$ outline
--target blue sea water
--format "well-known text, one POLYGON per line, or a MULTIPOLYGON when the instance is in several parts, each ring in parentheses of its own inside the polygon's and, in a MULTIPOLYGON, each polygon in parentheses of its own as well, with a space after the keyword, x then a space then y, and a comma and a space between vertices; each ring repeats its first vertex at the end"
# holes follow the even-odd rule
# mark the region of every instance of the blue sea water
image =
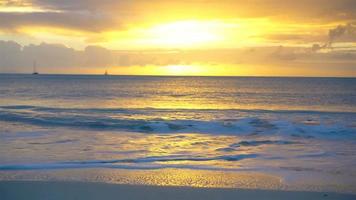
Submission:
POLYGON ((154 169, 171 168, 201 170, 248 171, 257 171, 284 174, 295 172, 337 176, 342 181, 347 178, 356 180, 356 154, 356 78, 288 78, 266 77, 164 77, 130 76, 58 75, 16 75, 2 74, 0 78, 0 171, 23 170, 103 168, 143 169, 148 170, 154 169))

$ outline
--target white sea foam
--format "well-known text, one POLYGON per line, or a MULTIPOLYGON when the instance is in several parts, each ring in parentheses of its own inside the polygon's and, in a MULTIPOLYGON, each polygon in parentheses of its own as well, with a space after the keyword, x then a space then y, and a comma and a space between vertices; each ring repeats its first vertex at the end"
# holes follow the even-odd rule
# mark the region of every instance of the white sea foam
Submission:
POLYGON ((8 106, 6 107, 0 107, 0 121, 21 123, 43 127, 62 127, 83 129, 100 130, 134 131, 146 133, 186 133, 231 134, 241 135, 242 134, 283 134, 304 137, 356 137, 356 129, 354 125, 356 118, 355 114, 346 112, 342 113, 291 111, 234 110, 192 110, 164 109, 69 109, 49 108, 29 106, 8 106), (172 117, 177 113, 181 114, 177 117, 172 117), (195 113, 194 118, 191 117, 192 113, 195 113), (306 117, 310 121, 304 121, 306 117), (329 119, 325 119, 327 115, 329 119))

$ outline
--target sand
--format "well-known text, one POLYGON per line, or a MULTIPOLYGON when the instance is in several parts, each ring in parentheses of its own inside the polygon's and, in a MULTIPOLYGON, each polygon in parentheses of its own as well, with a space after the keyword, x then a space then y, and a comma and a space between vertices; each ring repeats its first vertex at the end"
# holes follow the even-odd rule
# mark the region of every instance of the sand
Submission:
POLYGON ((186 200, 190 199, 199 200, 209 200, 249 199, 253 200, 258 199, 264 199, 283 200, 281 199, 295 200, 299 199, 306 200, 330 200, 334 199, 347 200, 356 200, 356 195, 347 194, 315 192, 305 192, 283 191, 263 190, 231 189, 180 187, 133 185, 127 185, 83 182, 54 182, 32 181, 0 181, 0 200, 81 200, 109 200, 113 199, 138 200, 144 199, 147 200, 186 200))

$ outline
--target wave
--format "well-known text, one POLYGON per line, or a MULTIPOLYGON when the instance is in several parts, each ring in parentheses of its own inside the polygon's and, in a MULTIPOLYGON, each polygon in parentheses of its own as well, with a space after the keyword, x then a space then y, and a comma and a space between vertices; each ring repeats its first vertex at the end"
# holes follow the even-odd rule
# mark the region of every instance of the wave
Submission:
POLYGON ((30 142, 27 144, 34 145, 44 145, 57 144, 61 144, 75 142, 80 141, 77 139, 67 139, 63 140, 59 140, 51 142, 30 142))
POLYGON ((333 111, 311 110, 299 110, 295 109, 287 110, 279 110, 273 109, 269 110, 265 109, 234 109, 236 108, 229 109, 223 108, 219 109, 213 108, 215 109, 206 108, 202 109, 182 108, 154 108, 150 107, 142 108, 59 108, 39 106, 23 105, 10 105, 8 106, 0 106, 0 109, 22 110, 45 111, 54 111, 52 112, 61 111, 66 111, 99 112, 120 112, 124 113, 139 112, 143 112, 152 111, 161 112, 184 111, 213 111, 211 112, 218 111, 233 111, 238 112, 261 113, 278 113, 301 114, 345 114, 352 115, 356 114, 356 112, 350 111, 333 111))
POLYGON ((259 155, 256 154, 242 154, 238 155, 228 155, 211 157, 191 156, 182 155, 164 156, 155 156, 130 159, 103 160, 95 160, 73 161, 50 163, 23 164, 13 165, 0 165, 0 170, 8 171, 15 170, 28 170, 51 169, 61 169, 84 168, 115 168, 138 169, 146 169, 169 168, 173 167, 178 168, 186 167, 184 168, 192 168, 192 165, 172 165, 168 163, 170 162, 183 161, 198 162, 213 161, 222 160, 231 162, 235 161, 239 161, 244 159, 255 158, 259 155), (146 165, 151 164, 153 165, 146 165))
MULTIPOLYGON (((298 111, 276 111, 254 110, 210 110, 206 109, 202 110, 166 109, 101 109, 63 108, 55 108, 31 106, 18 105, 16 106, 4 106, 0 107, 0 121, 27 124, 43 127, 62 127, 83 129, 125 131, 130 131, 146 133, 197 133, 220 134, 289 134, 296 137, 312 138, 316 136, 356 136, 356 114, 347 112, 341 113, 330 112, 298 111)), ((243 145, 259 145, 257 144, 240 144, 243 145)))

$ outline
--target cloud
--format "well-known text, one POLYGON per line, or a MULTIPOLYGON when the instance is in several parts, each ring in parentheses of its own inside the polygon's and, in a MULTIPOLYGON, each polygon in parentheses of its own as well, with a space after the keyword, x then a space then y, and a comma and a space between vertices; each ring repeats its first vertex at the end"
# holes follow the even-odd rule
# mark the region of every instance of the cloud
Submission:
POLYGON ((0 2, 0 6, 27 6, 31 5, 29 1, 15 0, 1 0, 0 2))
POLYGON ((160 65, 173 65, 197 63, 208 64, 278 65, 282 66, 291 65, 306 66, 311 68, 327 66, 336 70, 338 65, 348 66, 355 71, 356 14, 356 0, 301 0, 297 1, 275 0, 174 0, 170 1, 164 0, 63 0, 59 1, 51 0, 0 0, 0 7, 34 7, 24 12, 20 10, 0 12, 0 39, 12 39, 26 44, 33 42, 40 45, 21 45, 14 42, 0 41, 0 72, 30 72, 33 60, 37 60, 39 68, 45 72, 58 73, 79 73, 85 70, 110 66, 122 67, 131 66, 160 65), (144 30, 159 23, 169 22, 177 20, 216 20, 231 23, 242 23, 241 29, 236 29, 236 37, 230 46, 235 48, 240 35, 248 34, 253 44, 255 38, 262 41, 254 47, 227 49, 215 49, 175 51, 168 50, 154 51, 116 51, 96 46, 89 46, 83 50, 76 50, 61 44, 38 43, 42 41, 57 41, 73 47, 77 41, 76 47, 80 48, 89 44, 101 44, 121 49, 131 49, 139 40, 130 31, 132 27, 144 30), (38 27, 44 27, 49 33, 36 33, 38 27), (249 31, 243 30, 243 23, 253 26, 249 31), (339 26, 326 30, 331 24, 340 24, 339 26), (262 21, 256 24, 248 22, 256 19, 262 21), (290 46, 312 45, 308 48, 290 46), (259 34, 252 30, 265 30, 259 34), (341 43, 348 43, 344 47, 340 48, 341 43), (24 26, 27 31, 22 32, 24 26), (265 45, 270 47, 257 47, 265 45), (55 30, 47 27, 60 29, 55 30))
POLYGON ((111 19, 111 18, 104 15, 98 15, 86 13, 73 13, 41 12, 35 13, 0 13, 0 29, 11 30, 15 30, 20 27, 29 26, 37 26, 54 27, 65 28, 73 30, 87 31, 94 32, 99 32, 109 28, 116 27, 120 27, 120 23, 111 19))
POLYGON ((320 50, 328 48, 328 43, 326 43, 321 45, 319 44, 313 44, 311 48, 312 51, 315 52, 316 52, 320 50))
POLYGON ((231 49, 180 50, 165 50, 125 51, 116 51, 97 46, 88 46, 84 50, 80 51, 67 47, 61 44, 54 44, 42 43, 38 45, 33 44, 22 46, 12 41, 0 41, 0 73, 11 72, 31 73, 33 61, 37 61, 38 70, 42 73, 92 73, 99 70, 101 72, 108 68, 124 68, 132 66, 140 66, 155 65, 159 66, 180 65, 189 65, 193 64, 206 65, 221 67, 227 66, 231 67, 252 66, 261 66, 265 70, 278 66, 282 69, 287 69, 292 66, 298 69, 303 69, 312 71, 321 70, 317 73, 325 73, 327 72, 348 74, 348 76, 356 76, 356 51, 350 50, 343 50, 324 53, 312 52, 310 48, 296 47, 285 47, 281 46, 273 47, 262 47, 231 49), (345 70, 338 71, 336 70, 345 68, 345 70))
POLYGON ((68 0, 55 1, 51 0, 34 0, 30 3, 52 9, 72 11, 87 10, 99 12, 101 11, 110 12, 114 11, 119 12, 123 10, 129 11, 133 15, 137 15, 143 12, 149 12, 156 13, 158 8, 162 12, 173 12, 178 11, 182 8, 185 8, 184 12, 191 14, 201 13, 203 8, 205 14, 215 14, 222 11, 231 16, 240 17, 247 17, 251 16, 256 17, 265 16, 288 15, 293 17, 316 16, 328 18, 332 17, 340 19, 353 18, 355 17, 356 7, 356 2, 353 0, 339 0, 335 1, 319 0, 302 0, 296 1, 274 0, 251 0, 247 1, 243 0, 193 0, 189 1, 175 0, 170 1, 162 0, 153 0, 149 1, 143 0, 137 0, 133 1, 127 0, 74 0, 76 1, 68 0))
MULTIPOLYGON (((265 39, 270 40, 276 42, 283 42, 301 43, 313 43, 325 40, 327 39, 327 36, 325 34, 321 33, 317 32, 317 33, 310 34, 312 33, 287 33, 271 34, 267 34, 262 37, 265 39)), ((309 32, 311 31, 309 30, 308 30, 309 32)))
POLYGON ((63 0, 59 1, 49 0, 23 0, 21 1, 2 1, 2 6, 34 6, 54 12, 32 13, 1 13, 0 18, 0 29, 7 28, 15 28, 20 26, 39 25, 62 27, 76 29, 81 29, 85 31, 103 31, 109 29, 120 29, 124 28, 126 24, 138 24, 150 19, 155 20, 177 20, 202 18, 208 20, 217 19, 256 18, 268 18, 282 20, 310 22, 320 21, 327 22, 333 22, 343 20, 356 20, 356 1, 352 0, 339 0, 335 1, 317 0, 302 0, 296 1, 274 0, 252 0, 248 1, 242 0, 207 0, 179 1, 154 0, 150 1, 140 0, 133 1, 129 0, 63 0))
POLYGON ((349 23, 345 25, 340 25, 333 29, 329 30, 329 40, 328 42, 329 46, 332 46, 332 44, 338 41, 349 42, 356 42, 356 22, 352 22, 354 23, 349 23))
MULTIPOLYGON (((331 23, 356 20, 356 1, 350 0, 327 1, 323 0, 302 0, 296 1, 274 0, 252 0, 248 1, 242 0, 206 0, 178 1, 154 0, 150 1, 142 0, 74 0, 63 0, 59 1, 49 0, 19 0, 1 1, 1 6, 35 7, 34 11, 18 12, 0 12, 0 39, 20 41, 24 44, 33 43, 38 43, 42 41, 51 42, 58 41, 75 48, 82 48, 87 45, 92 44, 121 49, 138 48, 142 43, 142 48, 156 48, 158 44, 150 41, 157 41, 155 36, 148 33, 152 27, 178 20, 194 20, 208 22, 221 22, 227 24, 220 30, 213 31, 221 40, 207 44, 222 47, 239 47, 242 43, 246 44, 255 43, 254 38, 262 45, 266 44, 283 45, 309 44, 318 43, 318 45, 314 45, 313 50, 316 51, 323 48, 322 41, 327 42, 327 35, 321 32, 331 23), (240 35, 246 39, 239 38, 240 35), (231 24, 237 27, 232 28, 231 24), (245 27, 245 31, 241 30, 245 27)), ((354 36, 335 37, 335 42, 353 40, 354 36)), ((331 36, 345 29, 344 24, 341 28, 330 32, 331 36)))
POLYGON ((271 52, 272 59, 277 59, 287 61, 291 61, 297 59, 297 56, 294 50, 295 49, 288 48, 282 47, 284 46, 279 46, 272 54, 271 52))
MULTIPOLYGON (((352 22, 344 25, 338 25, 338 26, 334 28, 329 30, 327 42, 323 44, 319 44, 317 43, 313 44, 311 48, 313 52, 316 52, 320 50, 327 49, 331 49, 333 48, 333 44, 340 42, 348 43, 352 43, 356 42, 356 22, 352 22)), ((352 46, 348 48, 354 48, 352 46)))
POLYGON ((89 46, 85 48, 84 53, 84 61, 83 65, 93 67, 101 66, 105 67, 107 66, 114 65, 114 61, 113 52, 105 48, 97 46, 89 46))
POLYGON ((20 58, 22 53, 21 48, 22 48, 21 45, 17 44, 16 42, 10 41, 0 41, 0 69, 2 69, 5 71, 11 70, 18 71, 20 66, 19 59, 20 58))

